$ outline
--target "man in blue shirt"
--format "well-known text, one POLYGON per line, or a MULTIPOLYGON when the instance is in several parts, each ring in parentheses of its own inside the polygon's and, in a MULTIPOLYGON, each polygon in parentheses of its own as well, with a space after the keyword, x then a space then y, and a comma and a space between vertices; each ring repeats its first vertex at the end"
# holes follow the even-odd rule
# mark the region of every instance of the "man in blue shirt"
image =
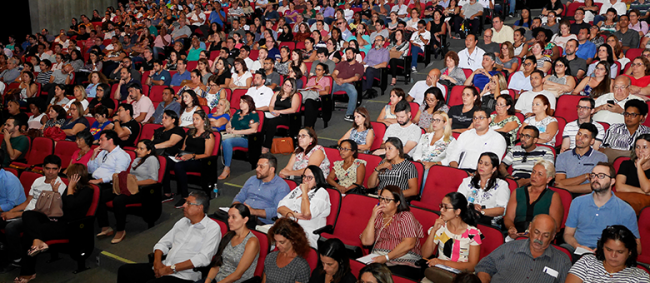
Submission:
POLYGON ((481 63, 483 68, 477 69, 468 77, 464 83, 465 86, 469 86, 473 85, 478 88, 482 91, 485 86, 490 82, 490 77, 495 75, 500 72, 494 69, 496 57, 494 53, 489 52, 484 54, 481 63))
POLYGON ((216 23, 223 28, 224 26, 224 22, 228 21, 227 20, 226 13, 222 10, 221 5, 219 2, 214 2, 214 9, 210 15, 208 20, 212 23, 216 23))
POLYGON ((589 28, 583 26, 579 31, 577 36, 579 45, 575 55, 587 61, 587 64, 590 64, 594 57, 596 53, 596 45, 589 40, 589 28))
POLYGON ((598 134, 598 130, 592 123, 582 123, 575 139, 576 147, 570 151, 566 151, 558 156, 556 162, 556 176, 555 185, 556 187, 565 189, 576 195, 588 193, 592 190, 589 177, 592 170, 599 162, 607 162, 608 158, 604 153, 594 150, 592 147, 598 134))
POLYGON ((187 64, 187 60, 183 59, 179 59, 177 62, 177 72, 172 78, 170 84, 172 86, 180 86, 183 81, 186 80, 191 80, 191 75, 189 74, 191 73, 186 70, 187 64))
POLYGON ((276 175, 277 167, 277 160, 271 153, 266 153, 261 155, 257 163, 256 172, 256 176, 250 177, 246 182, 238 194, 234 198, 233 203, 244 203, 250 210, 252 215, 257 216, 259 221, 265 224, 273 223, 272 218, 277 215, 277 208, 279 203, 290 191, 288 184, 283 179, 276 175))
MULTIPOLYGON (((3 184, 0 187, 0 212, 5 212, 10 210, 19 204, 23 203, 26 199, 23 187, 18 178, 12 173, 8 172, 3 169, 2 163, 0 163, 0 184, 3 184)), ((5 154, 3 150, 0 150, 0 160, 3 160, 5 154)), ((3 227, 7 223, 3 221, 0 221, 0 226, 3 227)))
POLYGON ((171 82, 171 76, 169 72, 169 71, 163 69, 163 68, 162 64, 160 60, 154 60, 153 65, 153 72, 150 76, 145 83, 150 86, 155 85, 162 85, 169 86, 171 82))
POLYGON ((611 225, 625 225, 636 237, 638 253, 641 253, 641 247, 639 231, 635 212, 630 205, 616 196, 611 190, 615 183, 615 172, 612 166, 604 162, 595 166, 591 172, 590 177, 590 187, 593 193, 575 198, 572 202, 566 223, 564 234, 564 238, 565 242, 562 246, 573 252, 578 247, 594 252, 599 238, 605 228, 611 225))

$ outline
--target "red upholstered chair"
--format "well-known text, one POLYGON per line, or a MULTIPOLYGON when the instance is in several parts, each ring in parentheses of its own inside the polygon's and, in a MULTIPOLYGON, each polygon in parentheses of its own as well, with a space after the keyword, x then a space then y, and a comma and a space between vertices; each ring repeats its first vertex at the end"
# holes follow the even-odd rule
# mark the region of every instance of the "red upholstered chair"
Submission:
POLYGON ((417 161, 411 161, 412 164, 416 167, 417 173, 417 182, 418 194, 420 194, 422 193, 420 188, 422 188, 422 184, 424 176, 424 170, 425 172, 424 166, 421 162, 417 161))
POLYGON ((477 227, 481 232, 484 237, 481 247, 480 254, 479 258, 481 259, 488 255, 502 244, 504 243, 504 237, 500 230, 494 227, 481 224, 478 224, 477 227))
POLYGON ((290 190, 296 189, 295 188, 299 185, 296 182, 296 181, 288 179, 283 179, 287 184, 288 185, 290 190))
MULTIPOLYGON (((645 207, 641 212, 639 216, 638 226, 640 237, 640 243, 650 243, 650 207, 645 207)), ((638 255, 637 261, 646 264, 650 264, 650 251, 644 248, 639 256, 638 255)))
POLYGON ((571 252, 570 252, 565 248, 558 245, 553 244, 552 246, 562 252, 567 255, 569 260, 572 260, 573 257, 571 252))
POLYGON ((411 109, 412 121, 415 118, 418 112, 420 107, 418 103, 413 102, 409 102, 409 104, 411 109))
POLYGON ((320 228, 312 232, 315 234, 320 234, 326 232, 332 233, 336 225, 338 217, 340 212, 342 200, 342 196, 340 192, 336 189, 326 188, 329 196, 331 205, 330 210, 330 214, 326 218, 326 226, 320 228))
MULTIPOLYGON (((202 188, 209 196, 211 192, 207 189, 217 182, 217 178, 218 156, 220 151, 221 141, 221 133, 217 132, 213 132, 214 136, 214 145, 213 150, 210 156, 199 160, 202 162, 201 171, 199 172, 187 172, 187 176, 192 176, 197 178, 189 178, 188 181, 198 183, 202 188)), ((171 175, 175 175, 175 172, 173 170, 169 172, 171 175)))
POLYGON ((372 172, 373 169, 377 167, 382 160, 382 158, 381 157, 369 154, 359 154, 359 159, 361 159, 367 162, 366 167, 366 172, 363 185, 366 187, 368 186, 368 180, 372 172))
POLYGON ((439 211, 439 205, 446 194, 452 192, 456 192, 463 179, 467 177, 468 175, 466 171, 460 169, 444 166, 434 165, 429 170, 425 187, 421 193, 421 197, 419 201, 415 200, 411 202, 411 205, 422 208, 429 209, 435 211, 439 211))
POLYGON ((567 219, 571 203, 573 199, 571 194, 568 190, 552 187, 549 186, 549 190, 550 189, 558 193, 559 193, 562 203, 564 209, 564 213, 562 222, 560 226, 560 230, 561 229, 565 227, 566 218, 567 219))
POLYGON ((162 127, 162 125, 158 124, 152 124, 148 123, 150 124, 146 124, 142 127, 142 131, 141 131, 139 140, 151 140, 153 136, 155 130, 162 127))
POLYGON ((26 196, 28 195, 31 189, 31 187, 35 180, 43 176, 44 175, 28 171, 26 171, 21 174, 19 179, 21 184, 23 187, 26 196))
POLYGON ((334 148, 328 147, 323 147, 326 155, 331 164, 336 161, 340 161, 342 160, 340 156, 339 150, 334 148))
POLYGON ((562 134, 567 123, 567 122, 564 118, 560 117, 556 117, 558 124, 558 132, 555 138, 555 145, 557 146, 561 146, 563 137, 562 138, 562 134))
POLYGON ((11 173, 17 177, 21 176, 20 175, 16 169, 10 168, 4 168, 4 170, 11 173))
POLYGON ((623 161, 630 160, 630 157, 621 156, 621 157, 616 158, 613 164, 615 171, 616 172, 618 173, 620 166, 623 161))
POLYGON ((584 96, 572 95, 561 95, 557 101, 556 105, 556 109, 554 114, 555 118, 560 117, 564 119, 568 122, 574 121, 578 118, 576 106, 577 108, 579 101, 584 96))
POLYGON ((163 100, 163 96, 162 98, 163 92, 163 90, 169 86, 161 85, 154 85, 156 86, 152 86, 150 90, 149 97, 150 98, 152 102, 162 102, 163 100))
POLYGON ((359 236, 363 231, 371 215, 373 207, 378 203, 378 199, 367 196, 354 194, 349 194, 343 199, 338 221, 333 233, 321 233, 321 236, 326 239, 337 238, 347 245, 354 248, 354 253, 358 255, 363 254, 361 249, 362 245, 359 236))
POLYGON ((377 122, 371 122, 375 137, 371 146, 370 150, 371 152, 375 150, 380 148, 383 142, 384 135, 386 131, 387 128, 385 124, 377 122))
MULTIPOLYGON (((513 192, 519 187, 516 181, 511 179, 505 179, 508 183, 511 194, 513 192)), ((510 171, 509 173, 511 173, 510 171)))
POLYGON ((245 95, 247 91, 248 90, 242 89, 237 89, 232 92, 231 100, 230 98, 230 104, 231 108, 234 108, 238 110, 240 109, 240 103, 241 97, 245 95))
POLYGON ((37 166, 42 164, 46 156, 53 154, 54 150, 54 142, 52 139, 44 137, 36 137, 31 144, 31 148, 26 158, 26 163, 13 161, 10 166, 14 168, 20 169, 24 169, 37 166))
POLYGON ((191 72, 193 70, 197 67, 198 63, 198 61, 188 61, 187 64, 187 71, 191 72))
POLYGON ((428 231, 430 227, 434 225, 436 220, 440 217, 438 214, 430 210, 414 207, 410 207, 410 211, 422 226, 424 234, 424 237, 420 240, 423 245, 429 235, 428 231))

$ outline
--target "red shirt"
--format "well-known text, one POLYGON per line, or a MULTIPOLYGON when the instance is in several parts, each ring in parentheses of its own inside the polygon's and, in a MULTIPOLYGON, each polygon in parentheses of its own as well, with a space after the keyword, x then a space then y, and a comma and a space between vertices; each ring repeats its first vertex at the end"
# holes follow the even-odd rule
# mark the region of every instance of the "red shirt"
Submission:
POLYGON ((644 76, 638 79, 634 78, 634 76, 630 75, 625 75, 625 74, 623 75, 631 79, 631 85, 632 85, 640 87, 645 87, 649 85, 650 83, 650 76, 644 76))

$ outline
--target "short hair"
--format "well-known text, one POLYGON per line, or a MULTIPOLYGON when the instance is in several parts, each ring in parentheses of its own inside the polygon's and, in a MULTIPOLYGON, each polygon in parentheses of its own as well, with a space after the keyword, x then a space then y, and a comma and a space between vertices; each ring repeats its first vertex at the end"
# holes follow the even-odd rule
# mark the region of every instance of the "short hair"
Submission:
POLYGON ((189 193, 189 196, 191 196, 195 197, 196 203, 199 205, 203 206, 203 211, 204 213, 208 213, 210 204, 210 200, 209 198, 204 191, 196 190, 189 193))
POLYGON ((400 202, 397 206, 397 213, 405 211, 410 211, 410 209, 408 203, 407 203, 400 187, 393 185, 386 185, 380 192, 380 197, 384 190, 385 191, 389 191, 392 195, 395 202, 397 204, 398 200, 400 202))
POLYGON ((131 104, 123 103, 119 105, 118 108, 121 107, 126 111, 129 111, 129 115, 132 116, 133 116, 133 106, 131 104))
POLYGON ((459 62, 459 58, 458 54, 455 51, 451 50, 453 51, 448 51, 445 55, 445 60, 449 57, 455 62, 455 66, 458 66, 459 62))
POLYGON ((588 130, 591 134, 593 139, 595 139, 598 134, 598 130, 594 124, 590 123, 584 123, 580 125, 579 129, 583 129, 588 130))
POLYGON ((277 170, 277 159, 273 154, 266 152, 268 153, 261 154, 259 158, 260 159, 267 159, 269 162, 269 166, 277 170))
POLYGON ((406 113, 410 113, 411 112, 411 108, 408 102, 404 100, 400 100, 395 106, 395 113, 405 111, 406 113))
POLYGON ((141 92, 142 94, 142 88, 139 84, 134 82, 134 83, 129 84, 127 88, 128 89, 135 89, 141 92))
MULTIPOLYGON (((7 119, 13 119, 14 121, 14 127, 19 127, 19 129, 23 127, 23 126, 27 126, 27 121, 23 119, 19 119, 16 115, 10 117, 7 119)), ((17 101, 16 103, 18 103, 17 101)))
POLYGON ((546 172, 547 178, 555 178, 555 175, 556 173, 554 165, 550 161, 544 160, 538 160, 540 161, 536 162, 534 166, 540 165, 544 167, 546 172))
POLYGON ((43 160, 43 164, 44 166, 48 164, 53 164, 60 168, 62 163, 61 158, 58 156, 53 154, 46 156, 43 160))
POLYGON ((634 107, 638 109, 641 115, 643 116, 647 115, 648 111, 648 106, 644 101, 635 99, 631 99, 625 103, 625 105, 624 109, 626 110, 630 107, 634 107))
POLYGON ((328 54, 328 50, 326 48, 320 47, 322 48, 319 48, 316 50, 317 54, 322 54, 326 55, 328 54))
POLYGON ((536 74, 540 75, 541 78, 544 78, 545 76, 543 71, 538 69, 535 69, 531 74, 532 77, 532 74, 536 74))
POLYGON ((353 53, 353 54, 357 54, 358 52, 356 48, 353 48, 349 47, 345 49, 345 52, 350 51, 354 52, 353 53))
POLYGON ((166 110, 165 110, 163 114, 168 116, 169 117, 174 120, 174 125, 177 126, 179 125, 179 117, 177 113, 174 110, 168 109, 166 110))
POLYGON ((584 97, 580 99, 579 102, 584 101, 589 102, 592 109, 595 108, 595 100, 593 98, 589 97, 584 97))
POLYGON ((119 137, 117 133, 113 130, 103 130, 100 135, 100 138, 103 134, 105 136, 106 140, 113 140, 113 142, 116 146, 117 144, 117 142, 115 141, 119 141, 119 137))
POLYGON ((608 168, 609 174, 611 176, 614 178, 615 175, 616 177, 616 172, 614 168, 610 163, 606 162, 599 162, 595 165, 598 166, 604 166, 608 168))
MULTIPOLYGON (((259 75, 261 76, 263 81, 267 81, 266 80, 267 77, 265 72, 261 69, 257 71, 254 75, 259 75)), ((271 58, 266 58, 269 59, 271 58)), ((271 60, 272 62, 272 59, 271 60)))
POLYGON ((92 146, 94 141, 94 136, 90 133, 88 129, 84 129, 76 134, 76 139, 82 139, 88 146, 92 146))
POLYGON ((532 125, 528 125, 524 127, 524 130, 532 130, 535 134, 534 138, 538 138, 540 133, 538 128, 535 126, 532 125))
POLYGON ((496 61, 496 57, 494 53, 492 52, 487 52, 482 56, 488 56, 492 61, 496 61))
POLYGON ((535 57, 533 56, 527 56, 524 58, 524 62, 527 61, 531 61, 535 66, 537 63, 537 61, 535 57))

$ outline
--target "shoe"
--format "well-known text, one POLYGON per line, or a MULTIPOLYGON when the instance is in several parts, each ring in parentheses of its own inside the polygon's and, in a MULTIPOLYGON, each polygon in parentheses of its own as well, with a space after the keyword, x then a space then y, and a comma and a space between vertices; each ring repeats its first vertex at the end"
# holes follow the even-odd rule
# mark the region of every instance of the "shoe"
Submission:
POLYGON ((185 203, 186 202, 184 198, 182 198, 174 205, 176 209, 177 208, 182 208, 185 203))
POLYGON ((21 268, 20 261, 16 262, 15 261, 11 261, 10 263, 0 269, 0 274, 2 274, 10 272, 18 268, 21 268))
POLYGON ((508 18, 513 18, 514 16, 514 14, 513 13, 509 13, 508 16, 508 18))
POLYGON ((414 72, 417 72, 417 68, 416 67, 412 67, 412 69, 410 69, 414 72))
POLYGON ((43 245, 36 247, 37 246, 32 246, 28 252, 28 256, 33 257, 34 257, 40 253, 47 251, 49 248, 49 246, 47 244, 43 243, 43 245))
POLYGON ((165 196, 167 195, 163 194, 162 201, 160 202, 164 203, 168 202, 173 201, 173 200, 175 196, 173 193, 169 196, 165 196))
POLYGON ((352 115, 345 115, 344 118, 344 120, 350 122, 354 122, 354 116, 352 115))
POLYGON ((96 236, 99 238, 111 236, 114 234, 114 230, 113 229, 109 227, 108 229, 97 234, 96 236))
POLYGON ((121 238, 114 238, 111 240, 111 244, 117 244, 119 243, 125 238, 126 234, 125 232, 124 232, 121 238))
POLYGON ((230 171, 228 174, 224 176, 223 171, 222 173, 218 178, 218 180, 222 180, 226 179, 230 177, 230 171))

